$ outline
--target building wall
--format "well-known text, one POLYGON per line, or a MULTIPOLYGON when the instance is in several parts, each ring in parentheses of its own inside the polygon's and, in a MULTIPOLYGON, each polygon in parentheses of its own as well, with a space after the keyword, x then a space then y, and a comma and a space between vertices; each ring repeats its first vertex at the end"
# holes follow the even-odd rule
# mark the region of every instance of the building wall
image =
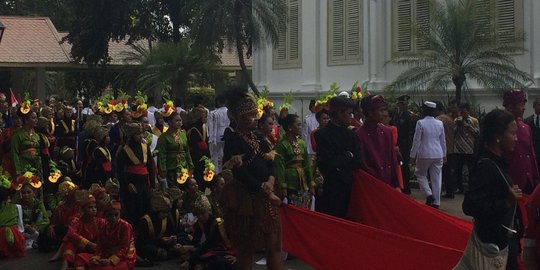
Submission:
MULTIPOLYGON (((363 63, 355 65, 329 66, 327 60, 328 0, 302 0, 301 5, 302 68, 280 69, 273 69, 272 60, 272 46, 254 49, 254 57, 253 74, 255 83, 260 87, 267 86, 271 92, 271 96, 278 105, 282 102, 283 93, 292 90, 296 97, 294 105, 298 114, 306 115, 309 99, 314 98, 328 90, 331 83, 336 82, 341 86, 341 90, 349 91, 354 82, 368 82, 368 90, 375 92, 379 91, 405 69, 385 63, 392 57, 392 1, 370 0, 363 0, 363 63)), ((540 43, 540 34, 533 29, 540 29, 540 19, 534 16, 540 12, 540 1, 528 0, 523 0, 524 10, 524 29, 526 37, 524 44, 527 52, 515 56, 517 67, 531 74, 536 84, 529 89, 529 101, 540 96, 540 43)), ((501 104, 500 93, 483 90, 469 79, 467 82, 474 96, 473 100, 481 105, 485 110, 489 110, 501 104)), ((444 100, 453 93, 450 88, 447 94, 436 95, 423 93, 413 94, 413 98, 420 99, 432 98, 444 100)), ((527 106, 527 114, 531 113, 532 103, 527 106)))

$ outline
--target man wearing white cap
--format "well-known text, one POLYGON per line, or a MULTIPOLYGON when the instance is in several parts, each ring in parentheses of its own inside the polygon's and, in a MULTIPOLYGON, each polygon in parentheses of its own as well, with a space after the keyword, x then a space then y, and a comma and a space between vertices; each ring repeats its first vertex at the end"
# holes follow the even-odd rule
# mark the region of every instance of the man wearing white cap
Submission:
POLYGON ((417 122, 412 146, 410 154, 411 162, 415 167, 415 175, 419 183, 421 191, 426 197, 426 204, 438 209, 440 205, 440 200, 442 177, 441 173, 443 164, 446 160, 446 146, 444 128, 442 122, 434 117, 436 114, 436 103, 428 101, 423 103, 423 112, 424 118, 417 122), (431 182, 431 187, 429 186, 427 175, 429 171, 431 182))

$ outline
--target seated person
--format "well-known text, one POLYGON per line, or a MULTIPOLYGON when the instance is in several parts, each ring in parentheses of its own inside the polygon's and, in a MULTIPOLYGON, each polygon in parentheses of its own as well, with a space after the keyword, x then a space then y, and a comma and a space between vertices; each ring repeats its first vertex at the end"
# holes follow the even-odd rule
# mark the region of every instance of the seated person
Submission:
POLYGON ((113 201, 104 213, 106 218, 106 224, 99 232, 97 238, 96 253, 81 253, 76 256, 75 265, 76 269, 117 270, 128 270, 134 268, 136 260, 136 254, 132 226, 120 217, 121 206, 119 201, 113 201))
POLYGON ((63 261, 61 269, 64 270, 70 266, 72 267, 75 261, 76 254, 81 253, 91 253, 95 252, 98 233, 105 223, 104 219, 96 216, 97 214, 96 200, 88 191, 83 190, 78 191, 76 197, 81 209, 81 217, 74 217, 69 225, 68 231, 65 237, 64 236, 62 247, 63 261))
POLYGON ((46 228, 49 223, 49 217, 43 202, 35 197, 37 189, 28 182, 25 182, 19 191, 20 195, 20 203, 22 207, 23 215, 24 230, 23 234, 26 240, 26 249, 37 248, 37 240, 39 235, 46 228))
MULTIPOLYGON (((196 200, 194 207, 194 212, 197 217, 197 223, 195 227, 193 242, 194 247, 189 257, 189 267, 197 269, 218 269, 229 270, 236 269, 234 265, 236 261, 235 251, 231 249, 231 244, 225 232, 224 223, 223 219, 214 217, 211 213, 211 205, 205 195, 196 200)), ((182 267, 187 267, 184 263, 182 267)))
POLYGON ((21 233, 24 229, 22 221, 22 208, 18 205, 14 204, 10 202, 10 197, 14 192, 14 186, 10 181, 8 175, 4 175, 4 172, 0 170, 0 259, 7 258, 23 257, 25 254, 25 239, 22 233, 21 233))
POLYGON ((177 239, 174 233, 174 226, 173 222, 169 217, 171 206, 170 199, 166 197, 164 193, 160 192, 153 192, 151 200, 151 213, 143 216, 140 221, 140 223, 136 233, 136 247, 138 251, 138 256, 144 261, 148 261, 153 262, 167 259, 172 257, 176 252, 174 248, 177 239))

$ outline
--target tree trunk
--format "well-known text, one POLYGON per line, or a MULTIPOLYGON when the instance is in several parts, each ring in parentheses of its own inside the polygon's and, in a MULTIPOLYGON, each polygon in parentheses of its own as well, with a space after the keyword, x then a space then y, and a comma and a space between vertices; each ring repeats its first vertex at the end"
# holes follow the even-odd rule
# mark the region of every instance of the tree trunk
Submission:
POLYGON ((247 69, 244 58, 244 49, 242 37, 242 29, 240 19, 241 9, 242 7, 238 0, 235 4, 234 13, 234 20, 235 40, 239 63, 243 74, 253 92, 259 97, 260 94, 252 79, 252 78, 247 69))
POLYGON ((461 74, 453 76, 452 80, 456 88, 455 93, 455 99, 459 105, 461 103, 462 89, 462 87, 466 78, 464 74, 461 74))

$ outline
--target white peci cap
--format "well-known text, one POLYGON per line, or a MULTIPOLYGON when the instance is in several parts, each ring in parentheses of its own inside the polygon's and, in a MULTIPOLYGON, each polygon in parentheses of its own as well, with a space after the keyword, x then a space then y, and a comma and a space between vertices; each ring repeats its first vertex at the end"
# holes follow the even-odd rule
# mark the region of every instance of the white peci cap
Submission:
POLYGON ((429 101, 425 101, 424 104, 426 107, 435 109, 436 107, 436 103, 429 101))

